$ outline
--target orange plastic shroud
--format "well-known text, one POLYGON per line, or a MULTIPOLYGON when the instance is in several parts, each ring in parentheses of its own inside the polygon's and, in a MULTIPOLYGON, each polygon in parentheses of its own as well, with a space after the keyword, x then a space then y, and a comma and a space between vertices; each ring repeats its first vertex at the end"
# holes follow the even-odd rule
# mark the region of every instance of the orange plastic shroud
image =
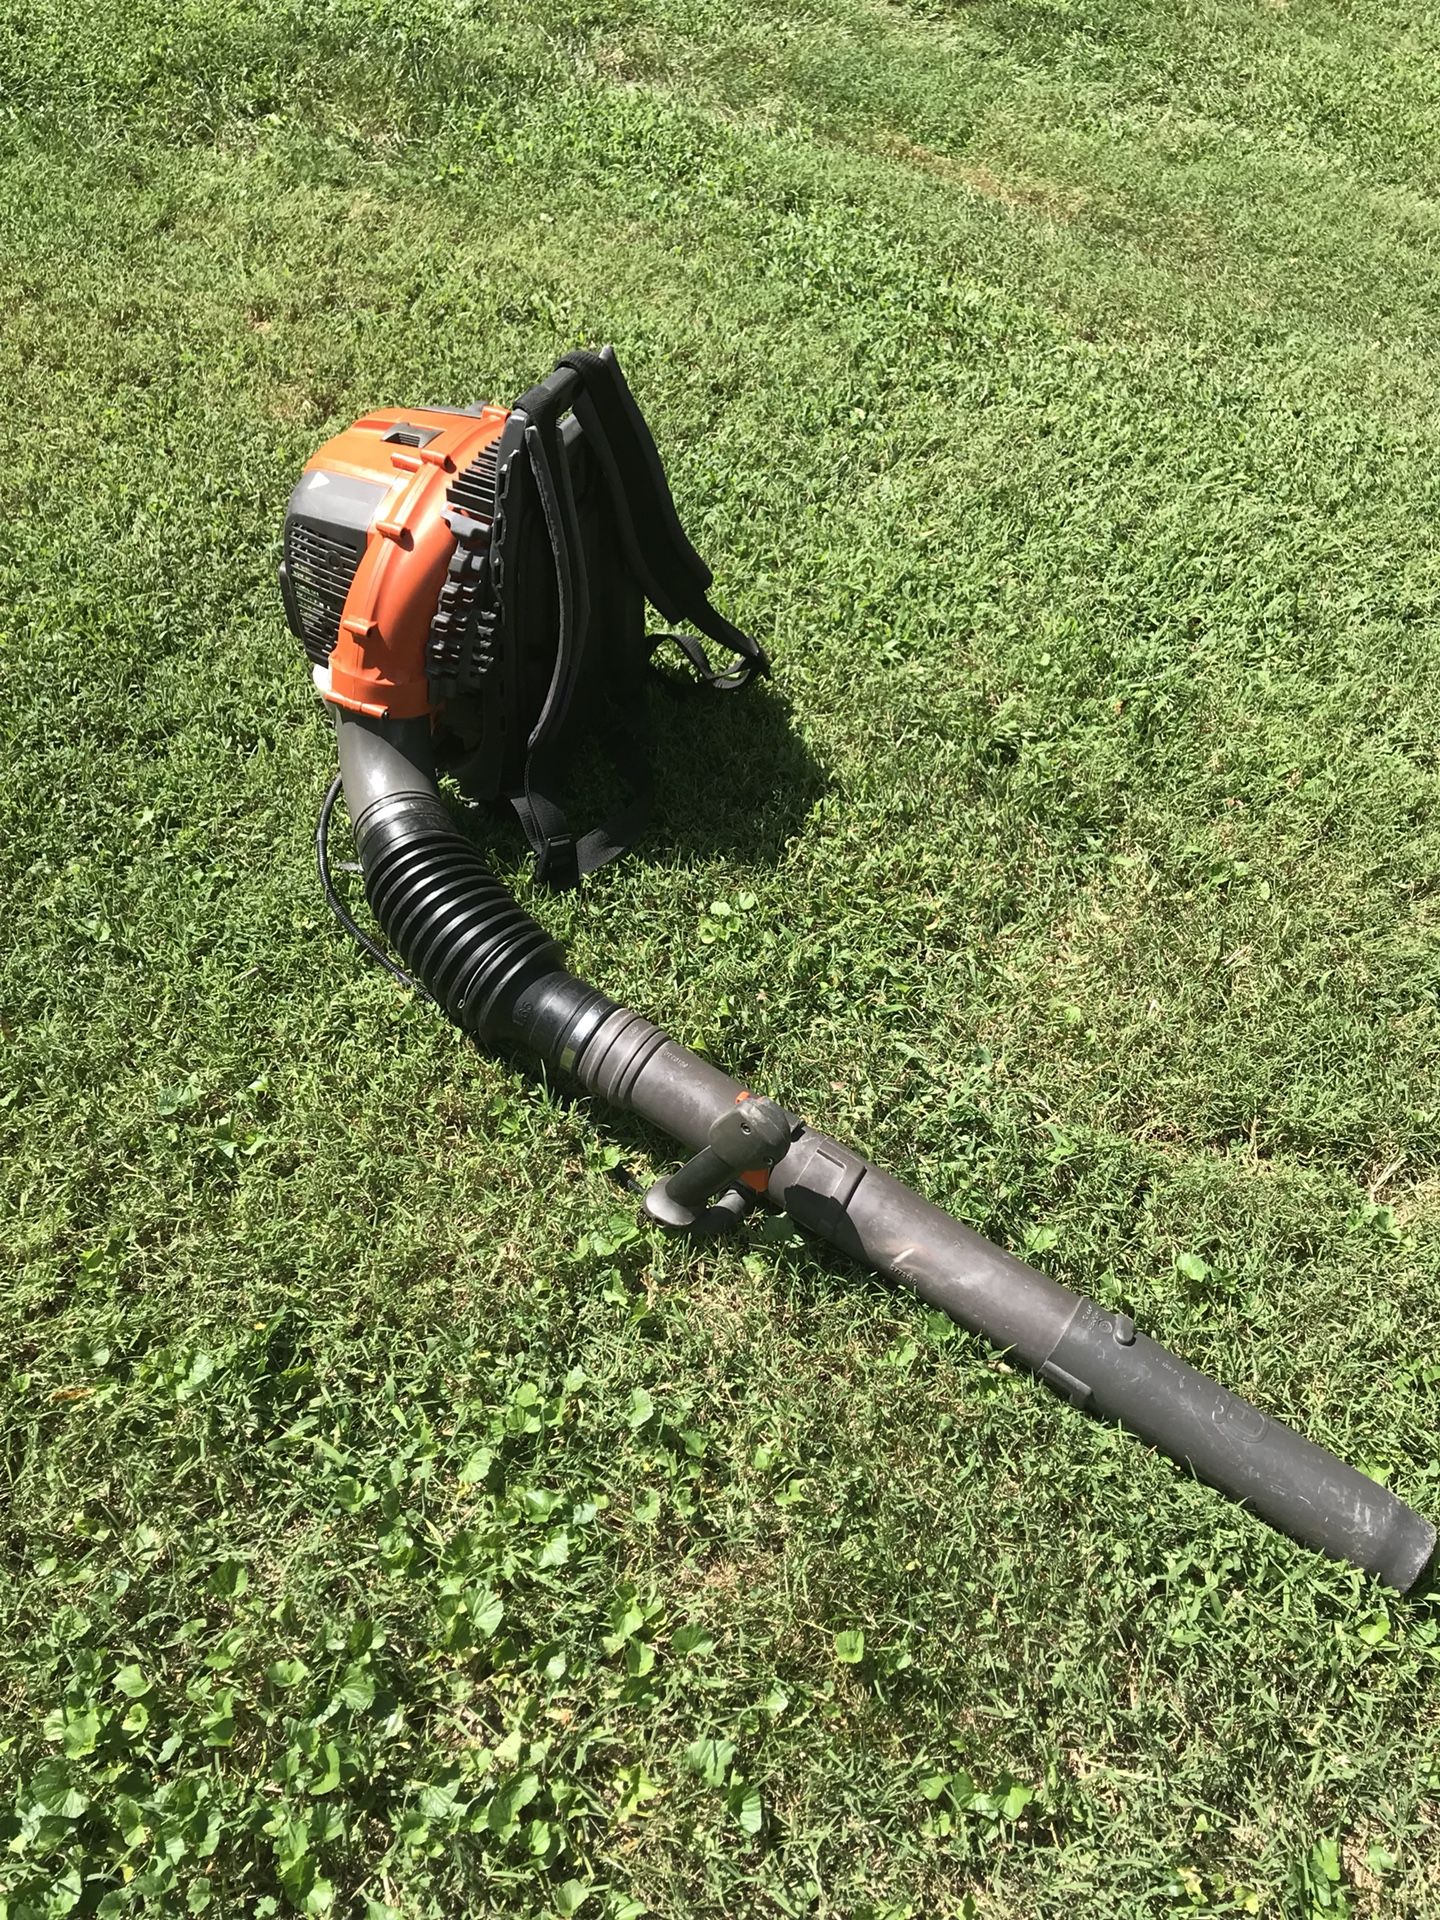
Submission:
POLYGON ((346 597, 337 640, 326 666, 315 671, 320 696, 333 705, 374 717, 413 718, 432 712, 426 676, 427 639, 456 539, 443 517, 448 483, 500 435, 508 415, 507 409, 487 407, 477 415, 411 408, 373 411, 320 447, 304 469, 387 483, 388 489, 369 531, 365 550, 346 597), (383 436, 402 422, 435 432, 426 445, 415 447, 388 443, 383 436))

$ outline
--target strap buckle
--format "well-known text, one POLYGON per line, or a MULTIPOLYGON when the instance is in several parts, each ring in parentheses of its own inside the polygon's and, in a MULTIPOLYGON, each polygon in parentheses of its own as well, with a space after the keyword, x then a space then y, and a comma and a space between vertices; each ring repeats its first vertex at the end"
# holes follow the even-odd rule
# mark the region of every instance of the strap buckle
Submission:
POLYGON ((548 836, 536 854, 536 878, 543 884, 557 891, 570 890, 578 885, 580 875, 575 837, 568 834, 548 836))

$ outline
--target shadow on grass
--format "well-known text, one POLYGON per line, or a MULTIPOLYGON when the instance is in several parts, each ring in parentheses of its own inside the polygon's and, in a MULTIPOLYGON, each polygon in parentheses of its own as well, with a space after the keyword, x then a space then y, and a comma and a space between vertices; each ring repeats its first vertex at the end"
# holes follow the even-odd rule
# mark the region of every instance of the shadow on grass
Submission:
POLYGON ((779 859, 829 787, 825 772, 793 730, 790 701, 763 682, 738 697, 707 697, 702 694, 660 695, 653 704, 657 725, 657 822, 637 851, 639 857, 740 857, 753 862, 779 859))
MULTIPOLYGON (((622 864, 692 865, 733 857, 752 865, 779 860, 827 789, 826 774, 793 729, 790 701, 763 681, 736 695, 719 695, 697 686, 652 688, 650 700, 655 786, 653 817, 622 864)), ((625 797, 600 753, 584 752, 563 797, 574 828, 581 833, 616 810, 625 797)), ((456 816, 470 837, 495 855, 497 866, 507 871, 526 863, 530 851, 508 804, 465 804, 462 799, 456 816)))

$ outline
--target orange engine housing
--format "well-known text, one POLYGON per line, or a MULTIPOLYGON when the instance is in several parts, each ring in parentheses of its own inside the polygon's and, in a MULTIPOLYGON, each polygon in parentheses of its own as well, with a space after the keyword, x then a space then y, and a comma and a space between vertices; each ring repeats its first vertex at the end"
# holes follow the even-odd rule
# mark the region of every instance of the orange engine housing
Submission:
POLYGON ((320 447, 308 463, 289 500, 280 583, 291 628, 306 646, 318 692, 332 705, 374 717, 411 718, 433 713, 427 677, 427 641, 456 539, 447 519, 447 487, 500 437, 509 410, 487 406, 478 412, 419 408, 375 410, 320 447))

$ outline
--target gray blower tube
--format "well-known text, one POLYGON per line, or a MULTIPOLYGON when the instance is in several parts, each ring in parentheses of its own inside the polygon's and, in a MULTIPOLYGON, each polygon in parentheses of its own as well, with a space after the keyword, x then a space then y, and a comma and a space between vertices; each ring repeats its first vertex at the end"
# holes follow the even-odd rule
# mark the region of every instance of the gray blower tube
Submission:
MULTIPOLYGON (((1289 1536, 1405 1592, 1418 1581, 1435 1553, 1436 1528, 1383 1487, 1194 1369, 1137 1329, 1129 1316, 1110 1312, 1015 1259, 840 1143, 802 1126, 770 1176, 768 1199, 807 1231, 894 1281, 1025 1365, 1073 1404, 1120 1423, 1289 1536)), ((389 939, 452 1020, 483 1043, 530 1052, 619 1109, 636 1113, 696 1151, 706 1144, 711 1126, 746 1091, 732 1078, 563 969, 557 945, 491 875, 451 818, 436 785, 428 721, 378 721, 339 711, 336 720, 341 772, 369 900, 389 939)))

